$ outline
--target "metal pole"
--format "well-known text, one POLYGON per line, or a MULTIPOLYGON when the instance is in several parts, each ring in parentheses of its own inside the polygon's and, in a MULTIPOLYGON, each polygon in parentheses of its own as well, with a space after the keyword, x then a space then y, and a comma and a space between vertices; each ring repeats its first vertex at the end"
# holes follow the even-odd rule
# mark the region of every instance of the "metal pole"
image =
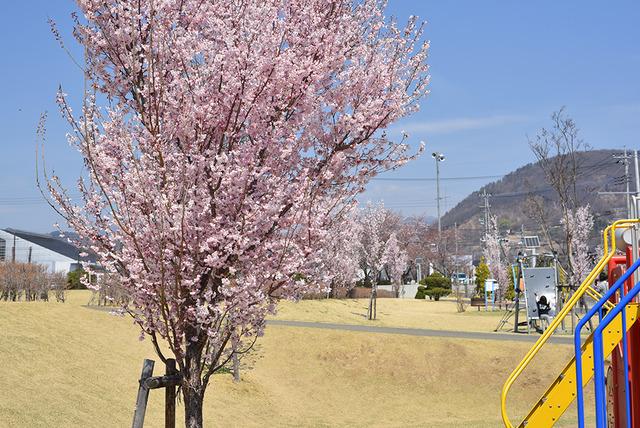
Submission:
POLYGON ((457 222, 454 222, 455 241, 455 251, 456 257, 458 254, 458 233, 457 222))
POLYGON ((626 147, 624 149, 624 159, 625 175, 625 179, 627 208, 627 212, 630 217, 632 215, 631 210, 630 188, 629 183, 630 183, 629 168, 629 162, 628 155, 626 147))
POLYGON ((635 187, 636 195, 640 197, 640 175, 639 170, 638 155, 638 151, 634 149, 634 155, 635 183, 635 187))
POLYGON ((435 158, 436 166, 436 171, 437 193, 437 208, 438 226, 438 230, 439 240, 441 237, 441 221, 440 200, 440 191, 439 170, 439 163, 440 161, 438 157, 435 158))
MULTIPOLYGON (((631 263, 635 262, 638 258, 638 230, 635 224, 631 226, 632 252, 632 258, 631 263)), ((632 217, 630 218, 636 218, 638 215, 638 196, 633 196, 632 200, 632 204, 630 205, 632 212, 630 213, 632 217)), ((636 270, 633 275, 633 283, 636 284, 638 283, 638 271, 636 270)))
POLYGON ((484 216, 485 234, 485 238, 488 236, 489 232, 489 221, 487 205, 488 199, 487 201, 487 197, 486 190, 483 194, 484 202, 484 216))
MULTIPOLYGON (((484 239, 489 233, 489 229, 490 229, 489 225, 490 217, 490 210, 489 197, 492 196, 485 191, 487 190, 483 190, 483 193, 480 195, 483 199, 483 205, 480 207, 483 209, 484 223, 485 232, 484 233, 484 239)), ((486 241, 482 241, 485 243, 486 245, 486 241)))
MULTIPOLYGON (((638 204, 640 200, 640 175, 639 170, 638 151, 634 149, 634 161, 635 183, 635 196, 632 200, 634 218, 637 218, 639 215, 639 208, 638 204)), ((634 223, 632 231, 632 237, 634 246, 633 251, 634 252, 633 256, 634 260, 638 258, 638 232, 637 225, 634 223)), ((635 271, 633 280, 634 284, 638 283, 640 275, 637 271, 635 271)))
POLYGON ((487 196, 486 191, 483 192, 483 196, 484 210, 483 208, 484 213, 484 217, 485 235, 485 240, 488 235, 489 227, 488 213, 487 204, 487 196))
MULTIPOLYGON (((625 145, 624 151, 622 155, 614 155, 613 158, 617 159, 617 163, 621 163, 624 165, 625 189, 627 208, 627 218, 630 218, 631 214, 630 186, 629 185, 630 181, 629 168, 629 162, 631 157, 627 150, 625 145)), ((636 184, 638 179, 638 177, 636 172, 636 184)))
POLYGON ((514 304, 514 332, 518 334, 519 312, 520 308, 519 307, 520 287, 519 289, 519 275, 516 274, 516 270, 514 265, 512 265, 512 275, 514 282, 515 301, 514 304))

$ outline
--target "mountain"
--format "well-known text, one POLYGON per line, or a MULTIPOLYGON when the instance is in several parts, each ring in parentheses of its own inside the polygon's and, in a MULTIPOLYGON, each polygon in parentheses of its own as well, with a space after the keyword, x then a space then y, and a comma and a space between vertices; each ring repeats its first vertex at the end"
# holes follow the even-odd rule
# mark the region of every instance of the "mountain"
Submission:
MULTIPOLYGON (((546 180, 540 165, 536 162, 528 164, 483 187, 472 193, 445 214, 442 219, 443 227, 450 228, 457 224, 460 243, 467 252, 478 252, 480 248, 480 240, 484 233, 484 227, 480 221, 483 217, 483 191, 489 194, 490 213, 497 217, 501 233, 505 235, 520 235, 522 229, 527 234, 539 234, 542 240, 542 234, 537 223, 532 220, 527 201, 531 196, 537 196, 543 203, 544 207, 549 213, 549 222, 553 229, 560 231, 561 222, 557 196, 546 180)), ((597 192, 625 192, 624 165, 613 155, 620 155, 622 150, 592 150, 577 153, 577 160, 580 166, 577 186, 580 205, 589 204, 593 213, 595 222, 594 231, 599 233, 613 219, 626 217, 626 201, 624 195, 602 195, 597 192)), ((631 158, 629 168, 631 180, 630 187, 634 190, 633 160, 631 158)), ((598 238, 595 232, 592 238, 595 243, 598 238)))

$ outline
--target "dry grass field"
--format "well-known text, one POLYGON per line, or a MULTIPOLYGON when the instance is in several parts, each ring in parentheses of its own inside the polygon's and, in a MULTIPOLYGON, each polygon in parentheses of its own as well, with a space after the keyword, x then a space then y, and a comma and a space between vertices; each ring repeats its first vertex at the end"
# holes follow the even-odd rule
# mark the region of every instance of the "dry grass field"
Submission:
MULTIPOLYGON (((451 339, 270 326, 243 374, 243 381, 235 385, 228 374, 216 375, 205 402, 206 426, 227 427, 495 427, 500 426, 499 401, 500 388, 508 373, 530 346, 526 343, 451 339)), ((89 296, 87 292, 72 292, 67 303, 0 303, 0 359, 4 367, 0 382, 0 427, 130 427, 142 359, 153 358, 150 342, 138 340, 138 332, 130 320, 83 307, 89 296)), ((491 315, 469 313, 458 315, 450 302, 418 302, 379 299, 379 325, 453 329, 482 330, 481 325, 494 326, 497 318, 491 315)), ((571 347, 554 344, 531 369, 510 401, 515 414, 523 414, 571 353, 571 347)), ((333 322, 365 323, 359 318, 366 303, 362 301, 307 301, 297 304, 283 304, 281 318, 333 322)), ((162 427, 163 392, 151 391, 146 427, 162 427)), ((575 421, 570 418, 559 426, 575 426, 575 421)))
POLYGON ((457 313, 455 300, 449 299, 438 301, 407 299, 394 299, 386 298, 377 300, 377 319, 371 322, 366 318, 368 303, 368 299, 349 299, 305 300, 297 303, 289 302, 281 302, 277 319, 304 321, 399 327, 478 332, 493 332, 504 312, 499 311, 491 312, 479 311, 474 307, 468 306, 466 311, 462 313, 457 313))

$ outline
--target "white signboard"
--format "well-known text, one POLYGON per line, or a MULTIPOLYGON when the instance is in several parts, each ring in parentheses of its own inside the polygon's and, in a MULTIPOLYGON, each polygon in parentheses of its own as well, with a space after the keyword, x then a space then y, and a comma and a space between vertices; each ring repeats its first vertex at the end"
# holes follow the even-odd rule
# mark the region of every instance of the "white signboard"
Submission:
POLYGON ((497 281, 493 279, 488 279, 486 280, 485 281, 485 291, 488 292, 492 292, 497 291, 498 287, 497 281))

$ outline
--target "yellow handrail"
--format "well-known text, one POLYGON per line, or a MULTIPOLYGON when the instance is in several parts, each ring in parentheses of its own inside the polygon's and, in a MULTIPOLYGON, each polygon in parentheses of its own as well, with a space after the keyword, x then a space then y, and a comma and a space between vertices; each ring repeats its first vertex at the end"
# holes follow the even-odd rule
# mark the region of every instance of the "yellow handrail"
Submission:
MULTIPOLYGON (((592 287, 588 287, 585 292, 589 296, 596 301, 599 301, 603 296, 603 295, 594 290, 592 287)), ((608 310, 612 309, 616 306, 615 305, 608 301, 604 303, 604 308, 608 310)))
POLYGON ((506 402, 508 393, 513 384, 534 357, 540 350, 559 326, 563 320, 587 290, 591 284, 604 268, 615 253, 615 230, 636 223, 640 223, 640 219, 626 219, 616 221, 605 229, 603 234, 604 246, 604 255, 595 267, 574 293, 550 324, 519 364, 510 375, 503 386, 501 394, 501 410, 503 422, 507 428, 513 428, 506 411, 506 402), (610 249, 607 240, 608 234, 610 234, 611 244, 610 249))

